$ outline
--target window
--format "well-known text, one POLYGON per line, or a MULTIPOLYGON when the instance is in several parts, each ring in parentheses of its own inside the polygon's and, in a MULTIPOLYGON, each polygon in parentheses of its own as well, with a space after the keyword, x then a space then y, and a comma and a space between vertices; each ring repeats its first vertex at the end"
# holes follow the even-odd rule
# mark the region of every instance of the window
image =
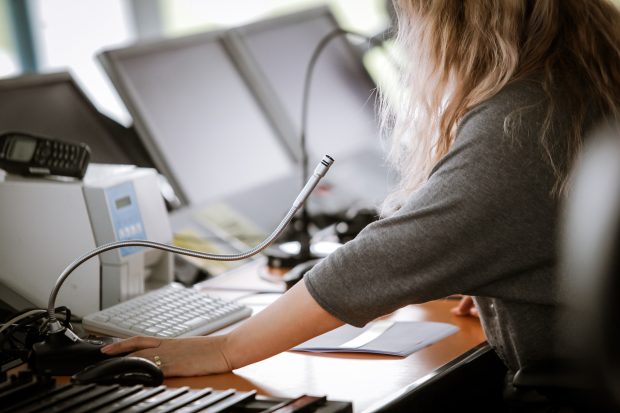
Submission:
POLYGON ((129 43, 135 39, 131 14, 125 0, 79 0, 32 0, 28 3, 39 72, 69 70, 99 109, 122 123, 127 124, 130 118, 127 112, 96 59, 96 54, 104 48, 110 48, 129 43))
POLYGON ((19 72, 18 60, 16 55, 12 37, 11 34, 11 21, 9 17, 9 9, 7 0, 0 0, 0 77, 15 75, 19 72))
POLYGON ((199 31, 236 26, 256 20, 328 3, 342 27, 368 34, 374 34, 379 32, 389 25, 389 16, 386 10, 385 0, 228 0, 224 1, 214 0, 159 0, 164 32, 167 35, 181 35, 199 31))

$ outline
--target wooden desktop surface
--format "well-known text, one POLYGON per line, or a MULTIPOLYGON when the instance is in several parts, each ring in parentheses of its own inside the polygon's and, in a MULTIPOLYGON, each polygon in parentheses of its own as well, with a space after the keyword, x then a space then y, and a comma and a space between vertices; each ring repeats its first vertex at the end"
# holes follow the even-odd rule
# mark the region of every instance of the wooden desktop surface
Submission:
POLYGON ((459 332, 444 339, 405 358, 400 357, 362 354, 323 354, 295 352, 286 352, 246 367, 238 369, 231 373, 199 377, 166 379, 165 384, 172 387, 188 386, 192 388, 212 387, 217 389, 234 388, 241 390, 256 389, 259 394, 271 396, 294 397, 304 394, 317 395, 325 395, 332 400, 353 401, 354 412, 361 412, 382 403, 406 387, 483 342, 485 338, 478 320, 470 317, 455 317, 448 311, 458 302, 453 300, 439 300, 420 305, 413 305, 402 309, 389 316, 390 319, 404 321, 435 321, 451 323, 459 327, 459 332))

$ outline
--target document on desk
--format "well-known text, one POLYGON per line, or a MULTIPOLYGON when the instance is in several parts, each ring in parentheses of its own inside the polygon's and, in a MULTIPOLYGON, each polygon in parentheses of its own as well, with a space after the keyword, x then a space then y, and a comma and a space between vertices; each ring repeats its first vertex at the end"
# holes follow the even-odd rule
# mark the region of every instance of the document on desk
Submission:
MULTIPOLYGON (((217 243, 204 238, 201 234, 192 229, 189 228, 176 232, 172 243, 176 246, 202 252, 216 254, 225 254, 232 253, 230 249, 224 249, 217 243)), ((182 257, 212 275, 219 275, 238 267, 243 263, 240 262, 229 262, 205 260, 192 257, 182 257)))
MULTIPOLYGON (((223 203, 215 203, 194 212, 193 217, 199 224, 227 240, 236 239, 241 242, 246 246, 255 246, 264 240, 268 236, 262 230, 247 218, 227 204, 223 203)), ((243 245, 242 250, 246 249, 243 245)))
POLYGON ((457 332, 459 328, 451 324, 434 322, 397 322, 386 320, 380 320, 370 323, 362 328, 346 325, 310 340, 292 349, 296 351, 317 352, 357 352, 403 356, 407 356, 444 338, 457 332))

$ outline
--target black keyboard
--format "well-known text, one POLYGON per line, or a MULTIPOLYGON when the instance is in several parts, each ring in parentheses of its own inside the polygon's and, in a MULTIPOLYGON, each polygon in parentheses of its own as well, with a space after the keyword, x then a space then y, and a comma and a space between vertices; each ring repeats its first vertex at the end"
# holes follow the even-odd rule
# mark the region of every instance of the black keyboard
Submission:
POLYGON ((296 399, 270 398, 257 396, 255 391, 241 392, 236 390, 192 389, 187 387, 169 388, 162 386, 149 388, 141 386, 125 387, 118 385, 99 385, 95 384, 81 385, 68 384, 59 386, 48 376, 33 375, 29 371, 8 377, 5 373, 0 373, 0 413, 15 413, 56 412, 87 413, 145 412, 154 413, 192 413, 196 412, 215 413, 219 412, 254 413, 292 413, 296 412, 339 413, 352 413, 352 403, 327 401, 325 397, 303 396, 296 399))

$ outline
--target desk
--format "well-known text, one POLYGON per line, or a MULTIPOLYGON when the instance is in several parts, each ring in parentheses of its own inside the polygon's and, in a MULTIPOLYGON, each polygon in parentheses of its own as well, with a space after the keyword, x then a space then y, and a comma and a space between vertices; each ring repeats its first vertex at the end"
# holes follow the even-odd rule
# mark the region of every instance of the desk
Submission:
POLYGON ((241 390, 256 389, 261 395, 291 397, 305 393, 315 395, 327 395, 329 399, 352 401, 355 412, 371 411, 393 399, 402 390, 485 341, 485 338, 478 320, 470 317, 458 317, 451 315, 449 309, 457 303, 452 300, 441 300, 419 305, 409 306, 394 313, 388 318, 403 321, 436 321, 452 323, 460 328, 459 332, 431 346, 421 350, 405 358, 375 355, 345 354, 313 354, 298 352, 286 352, 226 374, 200 377, 166 379, 165 384, 172 387, 188 386, 194 388, 212 387, 217 389, 234 388, 241 390))
MULTIPOLYGON (((238 369, 231 373, 188 378, 167 378, 163 384, 172 387, 188 386, 192 388, 211 387, 217 389, 233 388, 243 391, 256 389, 260 395, 279 397, 296 397, 302 394, 325 395, 331 400, 351 401, 355 412, 368 412, 373 411, 397 399, 403 392, 423 383, 431 378, 436 370, 447 365, 486 341, 478 319, 470 317, 455 317, 449 311, 457 302, 453 300, 439 300, 419 305, 411 305, 397 311, 386 318, 398 321, 434 321, 451 323, 460 328, 458 332, 405 358, 389 356, 362 354, 324 354, 297 352, 285 352, 260 362, 238 369)), ((200 288, 213 293, 221 290, 209 291, 209 287, 221 288, 225 285, 231 288, 277 289, 274 285, 251 277, 247 271, 256 275, 256 266, 250 265, 214 279, 214 283, 202 283, 200 288)), ((270 294, 266 296, 275 299, 276 295, 270 294)))
MULTIPOLYGON (((286 352, 265 360, 225 374, 187 378, 166 379, 164 384, 171 387, 188 386, 192 388, 211 387, 217 389, 233 388, 244 391, 255 389, 261 394, 268 396, 295 397, 302 394, 327 395, 330 400, 353 401, 354 412, 371 412, 397 399, 403 392, 432 379, 432 373, 484 342, 485 338, 478 320, 470 317, 454 317, 448 310, 457 303, 452 300, 439 300, 420 305, 408 306, 390 315, 390 319, 406 321, 433 321, 448 322, 459 326, 459 332, 405 358, 375 355, 349 354, 322 354, 295 352, 286 352)), ((58 381, 65 384, 69 378, 63 377, 58 381)))

